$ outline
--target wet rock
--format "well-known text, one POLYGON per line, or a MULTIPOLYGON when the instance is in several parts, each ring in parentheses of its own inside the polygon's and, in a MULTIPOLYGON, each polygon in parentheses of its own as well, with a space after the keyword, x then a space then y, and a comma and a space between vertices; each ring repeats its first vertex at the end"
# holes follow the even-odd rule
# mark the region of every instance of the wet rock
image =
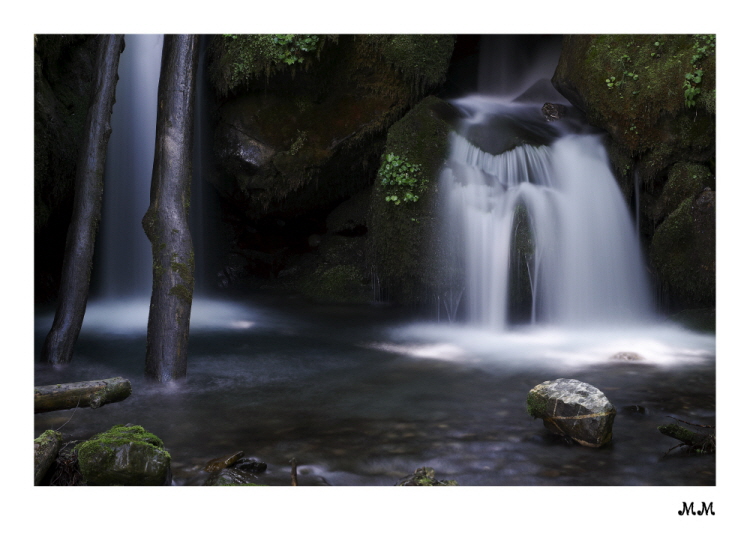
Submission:
POLYGON ((225 486, 248 485, 259 485, 257 477, 254 473, 233 467, 212 473, 204 483, 203 486, 225 486))
POLYGON ((619 352, 615 354, 609 359, 613 360, 624 361, 641 361, 645 359, 645 358, 638 354, 634 352, 619 352))
POLYGON ((556 434, 569 437, 581 445, 592 447, 599 447, 609 442, 612 437, 612 428, 616 412, 614 407, 600 390, 589 384, 572 379, 560 379, 544 382, 534 387, 527 396, 527 412, 535 418, 542 418, 547 429, 556 434))
POLYGON ((265 472, 267 469, 267 464, 253 459, 242 459, 232 466, 234 470, 239 470, 255 474, 259 474, 265 472))
POLYGON ((238 452, 222 457, 213 459, 208 462, 204 467, 204 471, 211 472, 219 471, 220 470, 233 465, 244 456, 244 451, 238 451, 238 452))
POLYGON ((435 477, 435 469, 428 467, 420 467, 413 474, 403 478, 395 486, 458 486, 458 483, 454 480, 437 480, 435 477))
POLYGON ((87 485, 106 486, 122 485, 133 486, 171 485, 170 455, 164 448, 162 440, 138 426, 130 425, 116 425, 108 431, 97 435, 91 439, 76 446, 80 470, 87 485))
POLYGON ((564 105, 560 104, 546 103, 542 106, 542 112, 544 116, 546 121, 552 121, 559 120, 566 115, 567 109, 564 105))

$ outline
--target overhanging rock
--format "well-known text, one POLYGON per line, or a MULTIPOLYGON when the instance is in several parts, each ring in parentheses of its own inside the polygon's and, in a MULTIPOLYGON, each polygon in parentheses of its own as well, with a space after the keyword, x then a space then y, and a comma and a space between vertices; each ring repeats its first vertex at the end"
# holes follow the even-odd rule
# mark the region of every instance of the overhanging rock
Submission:
POLYGON ((599 389, 589 384, 573 379, 561 379, 546 381, 534 387, 527 396, 527 412, 535 418, 542 418, 547 429, 556 434, 568 436, 581 445, 592 447, 600 447, 612 440, 612 429, 616 412, 614 407, 599 389))

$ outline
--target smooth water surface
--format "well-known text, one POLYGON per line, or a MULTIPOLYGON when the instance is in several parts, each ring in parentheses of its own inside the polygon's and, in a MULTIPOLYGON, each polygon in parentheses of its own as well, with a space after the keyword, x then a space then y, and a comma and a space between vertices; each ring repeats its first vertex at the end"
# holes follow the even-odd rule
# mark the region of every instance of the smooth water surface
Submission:
MULTIPOLYGON (((187 381, 166 386, 145 382, 143 376, 148 300, 117 304, 91 302, 72 365, 59 370, 36 364, 36 385, 123 376, 131 380, 134 394, 124 401, 94 410, 87 408, 35 415, 35 433, 60 428, 66 440, 82 440, 115 424, 136 423, 161 437, 172 456, 174 485, 200 485, 209 474, 200 470, 210 459, 240 451, 269 465, 258 484, 290 485, 290 458, 298 459, 301 485, 392 485, 421 466, 433 466, 439 479, 456 479, 460 485, 715 485, 715 456, 664 455, 677 441, 659 434, 656 427, 673 421, 669 416, 700 424, 715 424, 715 337, 693 333, 666 323, 635 329, 580 331, 530 327, 498 332, 434 323, 409 323, 393 308, 369 306, 326 306, 309 304, 297 298, 256 295, 241 303, 200 299, 194 305, 187 381), (617 409, 612 443, 598 450, 572 445, 550 435, 539 420, 533 420, 525 411, 526 394, 540 382, 563 377, 585 381, 601 389, 617 409), (639 361, 611 360, 618 352, 636 352, 645 359, 639 361)), ((36 329, 37 355, 52 316, 38 312, 36 329)))

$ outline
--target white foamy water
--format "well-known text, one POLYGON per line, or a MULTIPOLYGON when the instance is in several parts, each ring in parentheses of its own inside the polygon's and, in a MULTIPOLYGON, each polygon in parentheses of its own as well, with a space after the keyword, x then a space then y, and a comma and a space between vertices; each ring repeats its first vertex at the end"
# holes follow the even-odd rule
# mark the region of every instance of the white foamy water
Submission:
POLYGON ((549 366, 561 369, 583 366, 623 362, 636 366, 643 365, 674 366, 698 364, 712 361, 715 355, 715 336, 687 330, 669 322, 651 326, 594 328, 563 328, 552 326, 533 326, 503 331, 495 331, 483 328, 429 323, 414 324, 393 329, 387 342, 371 343, 371 348, 414 357, 499 366, 505 369, 524 369, 549 366))
MULTIPOLYGON (((83 323, 81 333, 103 335, 109 334, 126 335, 146 335, 150 300, 146 298, 132 298, 130 299, 117 299, 95 300, 88 303, 83 323)), ((248 306, 225 300, 205 298, 195 298, 192 305, 190 327, 191 331, 212 330, 244 330, 268 323, 273 315, 266 311, 262 313, 248 306)), ((54 314, 36 316, 36 330, 50 329, 54 314)))

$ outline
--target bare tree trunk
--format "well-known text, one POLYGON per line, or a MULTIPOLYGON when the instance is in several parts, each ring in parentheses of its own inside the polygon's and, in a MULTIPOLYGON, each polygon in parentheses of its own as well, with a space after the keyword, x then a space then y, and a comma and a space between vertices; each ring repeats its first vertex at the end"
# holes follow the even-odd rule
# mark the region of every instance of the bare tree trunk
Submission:
POLYGON ((194 280, 194 253, 188 223, 190 196, 193 113, 198 57, 198 35, 165 35, 159 86, 155 156, 150 196, 150 205, 141 222, 152 246, 153 262, 153 284, 148 324, 146 365, 145 372, 147 377, 163 382, 185 377, 187 369, 187 349, 194 280))
POLYGON ((104 35, 100 39, 96 63, 97 78, 95 82, 92 101, 87 113, 86 136, 79 152, 76 170, 74 208, 67 236, 57 309, 52 327, 46 338, 42 351, 42 359, 49 364, 65 364, 71 361, 86 309, 95 240, 101 214, 103 178, 107 146, 111 131, 110 119, 115 99, 115 92, 120 55, 123 49, 123 35, 104 35))

